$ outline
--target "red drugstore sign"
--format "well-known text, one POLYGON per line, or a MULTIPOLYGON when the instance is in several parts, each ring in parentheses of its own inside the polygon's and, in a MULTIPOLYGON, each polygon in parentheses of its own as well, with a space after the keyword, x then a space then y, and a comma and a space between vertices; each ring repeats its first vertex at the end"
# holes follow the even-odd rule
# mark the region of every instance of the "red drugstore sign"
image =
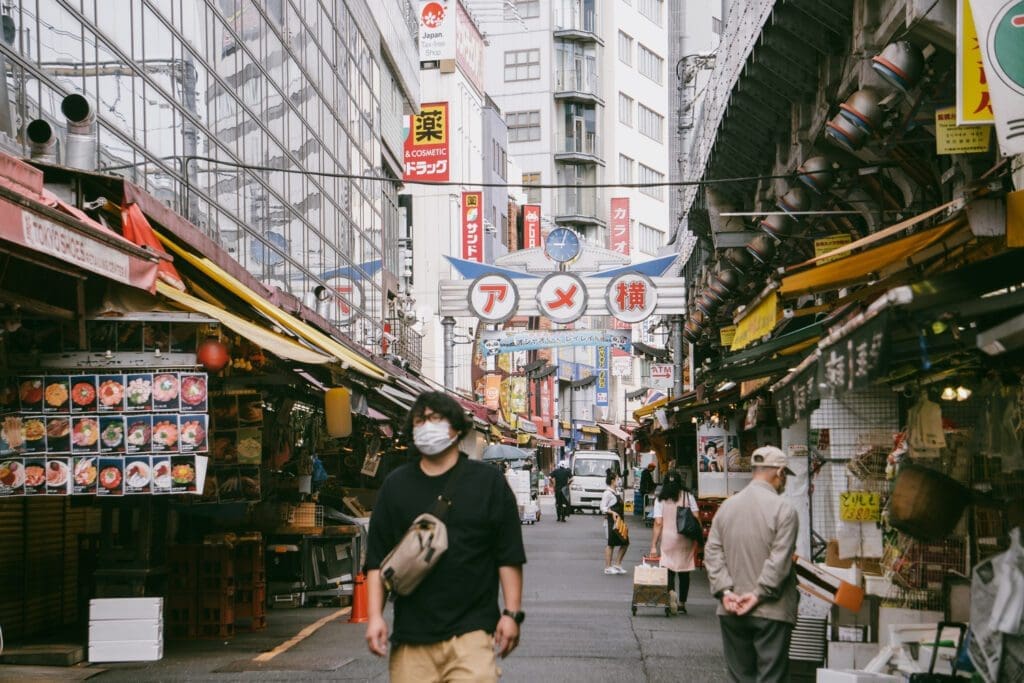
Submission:
POLYGON ((462 259, 480 263, 484 263, 484 231, 482 221, 482 193, 478 191, 462 192, 462 259))
POLYGON ((449 122, 447 101, 439 103, 424 104, 420 113, 409 117, 409 132, 404 144, 404 180, 449 181, 449 122))
POLYGON ((529 249, 541 247, 542 243, 541 228, 541 209, 540 205, 528 205, 523 205, 523 249, 529 249))
POLYGON ((611 198, 610 244, 609 249, 625 256, 630 256, 630 198, 611 198))

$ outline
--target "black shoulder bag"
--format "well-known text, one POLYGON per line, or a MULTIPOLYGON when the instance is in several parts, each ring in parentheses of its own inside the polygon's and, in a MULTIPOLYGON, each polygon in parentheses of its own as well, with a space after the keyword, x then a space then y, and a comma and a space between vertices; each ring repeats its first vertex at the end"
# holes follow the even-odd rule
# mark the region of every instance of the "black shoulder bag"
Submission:
POLYGON ((676 513, 676 530, 679 535, 694 541, 701 541, 703 538, 703 531, 699 522, 693 514, 689 506, 689 494, 685 493, 683 501, 677 504, 676 513))

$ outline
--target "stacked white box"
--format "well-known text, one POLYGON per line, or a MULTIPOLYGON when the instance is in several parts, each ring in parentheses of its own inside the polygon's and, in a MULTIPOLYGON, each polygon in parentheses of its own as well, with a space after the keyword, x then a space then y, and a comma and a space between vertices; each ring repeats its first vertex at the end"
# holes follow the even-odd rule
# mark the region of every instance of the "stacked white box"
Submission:
POLYGON ((523 470, 511 470, 506 473, 506 479, 516 498, 517 505, 522 506, 528 505, 530 501, 530 472, 523 470))
POLYGON ((114 598, 109 599, 94 599, 90 601, 89 642, 89 662, 157 661, 163 656, 163 598, 114 598))

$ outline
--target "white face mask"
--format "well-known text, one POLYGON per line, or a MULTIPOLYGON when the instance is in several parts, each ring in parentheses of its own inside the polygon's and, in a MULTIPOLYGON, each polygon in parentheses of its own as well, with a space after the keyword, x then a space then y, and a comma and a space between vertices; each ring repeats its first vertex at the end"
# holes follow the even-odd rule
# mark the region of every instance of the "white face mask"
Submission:
POLYGON ((450 425, 448 421, 442 420, 438 422, 428 421, 421 425, 414 427, 413 432, 413 442, 420 453, 427 456, 437 455, 448 449, 455 441, 457 437, 450 436, 450 425))

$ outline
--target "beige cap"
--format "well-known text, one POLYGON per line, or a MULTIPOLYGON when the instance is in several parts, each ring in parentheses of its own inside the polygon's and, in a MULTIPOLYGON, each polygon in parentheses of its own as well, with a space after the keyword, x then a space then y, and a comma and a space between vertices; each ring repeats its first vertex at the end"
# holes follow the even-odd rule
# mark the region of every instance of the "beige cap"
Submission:
POLYGON ((782 450, 774 446, 764 446, 755 450, 751 457, 751 467, 784 468, 789 475, 795 474, 787 465, 787 457, 782 450))

